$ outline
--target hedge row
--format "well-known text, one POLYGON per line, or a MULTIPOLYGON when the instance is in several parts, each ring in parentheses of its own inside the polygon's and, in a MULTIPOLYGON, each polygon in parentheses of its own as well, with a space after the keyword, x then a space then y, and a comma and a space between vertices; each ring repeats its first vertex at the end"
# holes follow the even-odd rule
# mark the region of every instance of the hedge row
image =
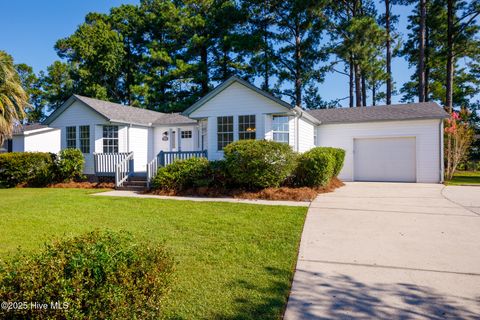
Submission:
POLYGON ((17 152, 0 154, 0 187, 14 187, 21 184, 33 187, 42 187, 51 183, 68 181, 83 177, 82 172, 83 172, 84 160, 82 153, 77 149, 66 149, 61 151, 58 155, 50 153, 34 152, 17 152))
POLYGON ((242 140, 229 144, 224 150, 224 160, 210 162, 205 159, 194 158, 186 160, 180 160, 160 169, 153 180, 152 187, 158 189, 181 191, 189 188, 208 187, 220 187, 229 188, 240 187, 252 190, 271 187, 277 187, 283 185, 306 186, 314 187, 328 184, 331 178, 338 175, 343 165, 345 154, 343 149, 318 147, 299 155, 292 151, 291 147, 283 143, 261 140, 242 140))

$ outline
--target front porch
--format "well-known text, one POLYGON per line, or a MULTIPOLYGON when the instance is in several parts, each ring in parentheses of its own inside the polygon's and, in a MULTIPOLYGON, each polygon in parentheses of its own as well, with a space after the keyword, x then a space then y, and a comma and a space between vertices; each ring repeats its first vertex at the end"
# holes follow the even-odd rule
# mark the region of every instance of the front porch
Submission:
POLYGON ((104 153, 94 153, 94 174, 98 177, 114 177, 116 189, 124 187, 128 180, 135 176, 136 185, 138 185, 138 181, 143 181, 148 189, 149 188, 151 179, 155 176, 159 168, 170 164, 178 160, 184 160, 198 157, 203 158, 207 158, 207 150, 201 151, 160 151, 146 166, 146 171, 140 172, 134 170, 135 166, 135 161, 134 152, 104 153), (144 177, 144 179, 139 179, 139 177, 144 177))

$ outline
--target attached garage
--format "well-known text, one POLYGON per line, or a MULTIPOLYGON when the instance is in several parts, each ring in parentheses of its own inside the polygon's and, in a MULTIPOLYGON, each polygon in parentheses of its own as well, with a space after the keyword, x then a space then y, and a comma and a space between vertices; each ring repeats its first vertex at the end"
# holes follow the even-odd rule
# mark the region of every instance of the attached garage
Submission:
POLYGON ((354 139, 354 181, 372 181, 395 182, 416 182, 416 142, 415 137, 394 137, 390 138, 372 138, 354 139))
POLYGON ((342 148, 347 151, 344 166, 339 176, 344 181, 418 182, 425 183, 439 183, 443 181, 443 120, 447 115, 443 109, 435 103, 417 103, 402 105, 314 110, 308 112, 322 122, 317 129, 317 145, 342 148))

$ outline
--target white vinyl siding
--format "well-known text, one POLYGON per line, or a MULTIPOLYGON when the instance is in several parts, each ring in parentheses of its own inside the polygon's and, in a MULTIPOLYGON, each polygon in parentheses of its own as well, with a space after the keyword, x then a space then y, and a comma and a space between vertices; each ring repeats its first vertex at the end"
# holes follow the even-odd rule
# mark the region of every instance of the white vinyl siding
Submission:
POLYGON ((319 146, 328 146, 341 148, 346 150, 345 164, 339 176, 341 180, 350 181, 354 181, 354 139, 371 138, 391 138, 414 137, 416 142, 416 182, 433 183, 438 183, 441 179, 440 141, 441 137, 440 120, 412 120, 410 121, 395 121, 342 124, 327 124, 318 126, 318 142, 319 146))
POLYGON ((52 130, 51 128, 49 129, 36 131, 34 132, 28 132, 27 134, 20 136, 13 136, 14 145, 13 143, 14 148, 18 137, 18 140, 24 148, 20 151, 29 152, 46 152, 57 153, 60 151, 61 137, 61 131, 57 129, 52 130))
POLYGON ((154 157, 161 151, 172 151, 172 145, 175 145, 176 150, 179 144, 182 151, 195 151, 200 144, 197 140, 199 140, 198 128, 195 126, 184 126, 176 127, 160 126, 152 129, 153 135, 151 144, 153 145, 152 152, 149 156, 149 161, 154 157), (177 132, 191 132, 191 138, 182 138, 182 133, 178 136, 177 132), (172 137, 174 131, 175 133, 175 141, 176 142, 172 143, 172 137))
POLYGON ((299 134, 298 145, 299 143, 298 150, 300 152, 305 152, 311 149, 315 146, 314 137, 314 125, 307 121, 301 118, 298 121, 299 128, 298 129, 298 136, 299 134))
POLYGON ((256 139, 272 139, 271 120, 273 114, 277 114, 294 115, 291 110, 271 100, 239 83, 234 82, 198 109, 191 113, 191 117, 197 119, 205 119, 207 124, 207 137, 205 145, 207 146, 209 160, 215 160, 223 158, 223 151, 218 149, 217 117, 228 116, 232 116, 234 121, 233 136, 234 141, 240 139, 239 124, 239 116, 251 115, 255 115, 255 135, 256 139))
MULTIPOLYGON (((78 128, 79 126, 88 125, 90 126, 90 154, 84 154, 85 161, 84 174, 94 174, 94 165, 93 152, 102 153, 102 124, 108 124, 106 120, 97 113, 79 101, 75 101, 61 114, 50 124, 50 127, 61 129, 61 149, 66 149, 66 126, 74 126, 78 128)), ((121 150, 124 146, 120 145, 121 150)))
POLYGON ((232 115, 265 114, 271 114, 288 112, 288 109, 239 83, 235 82, 225 89, 192 113, 189 117, 196 118, 202 118, 222 116, 232 115))

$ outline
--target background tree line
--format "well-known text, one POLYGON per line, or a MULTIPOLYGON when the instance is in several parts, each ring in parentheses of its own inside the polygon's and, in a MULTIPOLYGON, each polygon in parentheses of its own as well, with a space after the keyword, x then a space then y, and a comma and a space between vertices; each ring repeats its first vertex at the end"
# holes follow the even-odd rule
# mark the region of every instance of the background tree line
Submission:
POLYGON ((391 103, 392 95, 401 93, 403 101, 437 101, 448 109, 457 108, 477 109, 479 103, 475 100, 480 91, 480 52, 478 16, 480 12, 480 0, 384 0, 380 2, 369 0, 143 0, 137 5, 124 5, 112 8, 109 14, 90 13, 72 35, 57 41, 55 48, 60 59, 38 74, 25 64, 15 65, 33 105, 28 113, 29 121, 37 121, 56 108, 73 93, 165 112, 181 111, 212 89, 215 85, 233 75, 259 83, 263 89, 305 108, 321 108, 347 104, 351 107, 391 103), (345 75, 346 100, 324 101, 318 86, 329 72, 345 75), (413 71, 410 81, 397 88, 391 66, 393 57, 405 57, 413 71), (396 9, 404 5, 414 7, 409 18, 408 34, 402 37, 397 30, 398 20, 396 9))

